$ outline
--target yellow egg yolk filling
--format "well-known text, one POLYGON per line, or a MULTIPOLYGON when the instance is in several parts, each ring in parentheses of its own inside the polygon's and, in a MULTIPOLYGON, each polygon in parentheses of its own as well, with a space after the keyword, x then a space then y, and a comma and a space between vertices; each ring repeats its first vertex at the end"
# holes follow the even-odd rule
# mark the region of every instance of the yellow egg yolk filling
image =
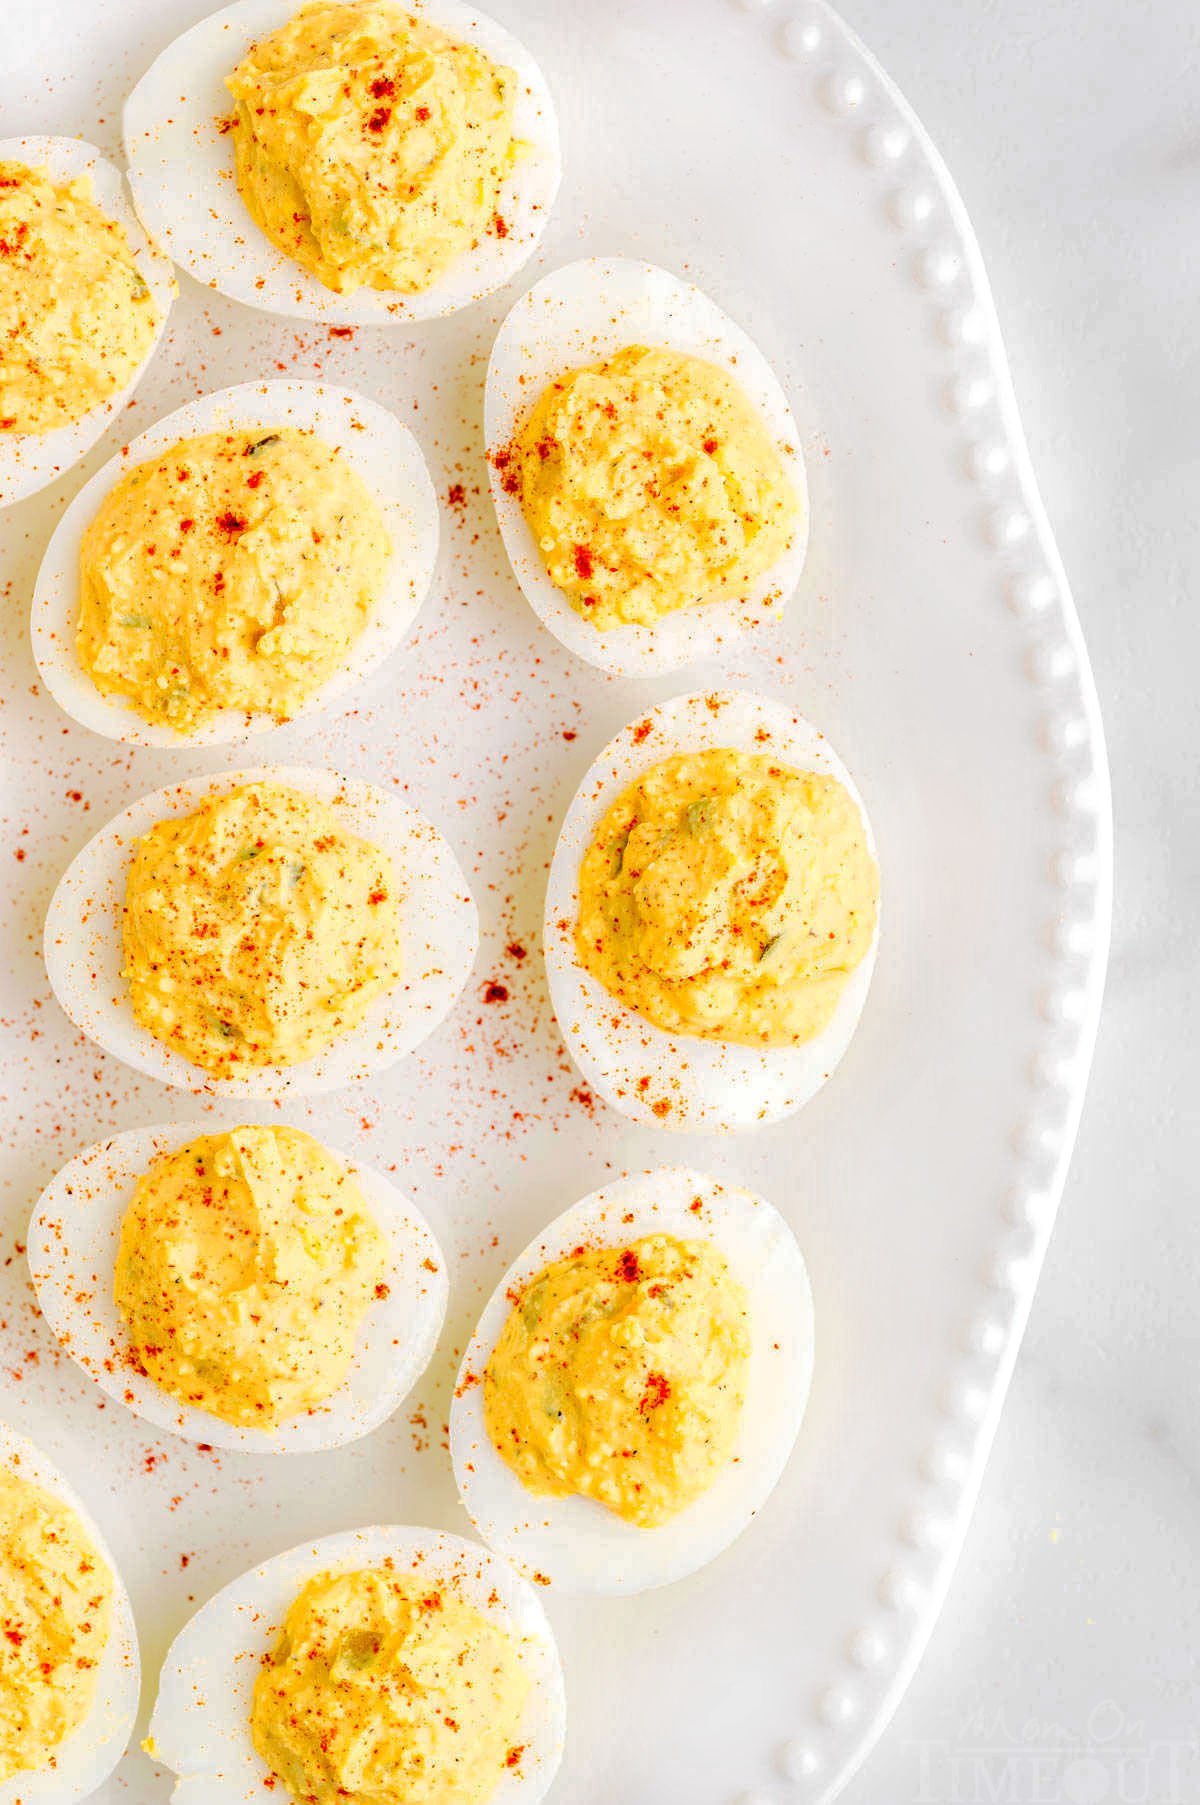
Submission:
POLYGON ((517 80, 513 72, 386 0, 318 0, 253 47, 226 82, 237 102, 234 132, 237 185, 251 216, 274 244, 334 291, 350 293, 362 287, 416 294, 431 287, 452 263, 490 234, 502 239, 509 229, 500 211, 501 191, 519 152, 511 131, 517 80))
POLYGON ((122 475, 83 534, 80 556, 79 662, 102 693, 126 700, 144 720, 186 734, 210 723, 223 708, 287 719, 344 664, 381 595, 391 548, 379 505, 345 458, 308 432, 281 428, 207 434, 183 441, 122 475))
POLYGON ((387 1248, 361 1193, 340 1164, 310 1135, 289 1127, 251 1126, 204 1136, 161 1156, 141 1179, 123 1220, 115 1274, 115 1302, 129 1329, 131 1360, 171 1396, 238 1426, 269 1429, 320 1405, 343 1384, 354 1355, 356 1334, 374 1298, 386 1295, 387 1248))
POLYGON ((665 1523, 705 1493, 731 1456, 741 1422, 750 1345, 747 1295, 719 1249, 709 1242, 661 1236, 646 1237, 625 1247, 583 1250, 550 1264, 527 1285, 510 1313, 483 1375, 485 1423, 493 1447, 532 1493, 559 1497, 580 1493, 643 1528, 665 1523))
POLYGON ((769 757, 723 749, 676 755, 655 765, 626 788, 604 815, 581 862, 576 950, 583 967, 611 994, 666 1032, 758 1046, 802 1045, 827 1028, 848 979, 871 947, 877 917, 878 876, 861 811, 845 787, 834 777, 785 768, 769 757))
POLYGON ((0 1784, 17 1772, 45 1770, 61 1744, 79 1728, 90 1711, 95 1694, 98 1668, 111 1631, 112 1576, 75 1511, 59 1498, 10 1469, 0 1467, 0 1784))
POLYGON ((724 369, 697 357, 633 345, 595 366, 575 370, 552 383, 540 396, 512 448, 500 453, 502 483, 517 496, 549 575, 577 612, 602 631, 626 624, 652 626, 678 609, 739 596, 778 561, 792 539, 801 508, 778 447, 742 389, 724 369))
POLYGON ((56 184, 47 170, 5 160, 0 163, 0 345, 0 433, 41 434, 74 423, 129 384, 148 355, 160 321, 160 312, 133 256, 124 227, 104 214, 94 202, 90 177, 56 184))
POLYGON ((523 1750, 517 1740, 530 1684, 516 1639, 448 1588, 385 1567, 325 1573, 309 1581, 292 1605, 270 1659, 255 1680, 251 1725, 254 1747, 293 1797, 305 1805, 484 1805, 505 1775, 518 1768, 523 1750))
POLYGON ((261 781, 208 800, 194 814, 157 823, 136 845, 127 879, 123 927, 125 969, 135 1020, 163 1043, 210 1073, 225 1076, 246 1068, 293 1065, 312 1057, 361 1023, 378 997, 398 985, 401 974, 399 880, 387 853, 344 829, 336 809, 308 794, 261 781))

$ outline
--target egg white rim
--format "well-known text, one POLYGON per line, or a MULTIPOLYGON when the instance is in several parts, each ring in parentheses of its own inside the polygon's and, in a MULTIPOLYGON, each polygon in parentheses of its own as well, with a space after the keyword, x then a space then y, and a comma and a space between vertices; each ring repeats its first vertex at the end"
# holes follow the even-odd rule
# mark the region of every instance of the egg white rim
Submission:
POLYGON ((69 1018, 102 1048, 160 1082, 200 1094, 264 1100, 331 1091, 387 1069, 422 1043, 445 1019, 468 981, 478 948, 478 914, 459 862, 441 832, 417 809, 373 784, 318 767, 262 766, 192 778, 149 793, 112 818, 78 853, 55 888, 47 915, 43 949, 51 986, 69 1018), (346 828, 391 854, 402 882, 403 976, 396 989, 376 999, 363 1023, 301 1066, 261 1068, 236 1077, 209 1075, 163 1044, 135 1022, 122 967, 121 919, 126 877, 135 841, 163 818, 190 815, 205 800, 261 780, 283 784, 335 806, 346 828), (422 853, 419 863, 410 856, 415 846, 422 853))
POLYGON ((850 773, 824 736, 786 703, 744 691, 712 690, 678 696, 645 711, 616 735, 589 767, 565 815, 551 864, 544 917, 544 952, 553 1007, 570 1054, 590 1085, 620 1112, 649 1125, 681 1132, 738 1133, 782 1119, 810 1100, 829 1078, 848 1048, 864 1006, 878 952, 879 915, 870 949, 847 980, 831 1022, 821 1034, 799 1048, 756 1048, 666 1033, 613 997, 579 964, 573 940, 579 909, 579 866, 604 814, 619 794, 644 771, 677 752, 721 748, 775 754, 787 767, 830 774, 843 784, 861 811, 870 852, 878 859, 869 815, 850 773))
POLYGON ((736 1540, 773 1491, 791 1455, 807 1405, 815 1354, 813 1299, 807 1268, 794 1233, 778 1210, 756 1193, 683 1166, 667 1166, 625 1178, 591 1193, 554 1220, 509 1267, 485 1307, 460 1368, 450 1417, 452 1462, 463 1503, 480 1536, 526 1571, 536 1570, 561 1591, 628 1595, 677 1581, 713 1560, 736 1540), (530 1493, 492 1447, 485 1425, 481 1377, 519 1292, 548 1264, 578 1247, 622 1246, 652 1234, 713 1241, 749 1292, 751 1347, 743 1419, 732 1459, 701 1498, 660 1528, 640 1528, 584 1497, 546 1498, 530 1493))
MULTIPOLYGON (((272 1431, 234 1425, 203 1409, 184 1405, 135 1368, 128 1357, 128 1332, 113 1299, 113 1279, 122 1223, 138 1180, 160 1154, 183 1147, 200 1136, 229 1132, 210 1120, 137 1129, 97 1142, 67 1162, 41 1192, 28 1229, 27 1256, 40 1309, 65 1350, 108 1395, 156 1427, 192 1442, 263 1455, 313 1452, 345 1445, 371 1433, 394 1413, 428 1365, 440 1336, 449 1292, 445 1258, 429 1224, 408 1198, 376 1169, 325 1146, 361 1192, 388 1246, 384 1280, 388 1295, 372 1303, 358 1328, 351 1367, 343 1384, 323 1402, 272 1431)), ((282 1122, 238 1122, 235 1127, 282 1127, 282 1122)))
POLYGON ((536 1805, 550 1786, 562 1756, 566 1711, 562 1672, 553 1634, 535 1590, 505 1561, 475 1542, 429 1528, 387 1525, 347 1531, 293 1547, 240 1576, 203 1604, 173 1640, 163 1663, 150 1728, 156 1758, 181 1776, 171 1797, 179 1805, 259 1805, 265 1769, 250 1740, 249 1721, 254 1681, 293 1601, 307 1581, 323 1571, 374 1566, 387 1559, 428 1574, 431 1583, 456 1586, 464 1600, 520 1640, 532 1684, 519 1735, 525 1751, 518 1769, 501 1777, 489 1805, 536 1805), (214 1640, 219 1643, 219 1659, 209 1653, 214 1640))
POLYGON ((432 481, 416 437, 387 409, 353 390, 315 381, 270 380, 236 385, 198 397, 163 417, 124 446, 76 495, 59 519, 41 563, 35 585, 30 624, 34 656, 43 682, 63 710, 81 725, 114 741, 181 751, 204 745, 228 744, 274 732, 333 707, 375 672, 404 642, 432 585, 438 553, 439 509, 432 481), (179 440, 209 432, 295 427, 310 432, 339 452, 370 490, 380 508, 392 547, 381 595, 343 664, 285 722, 229 708, 188 735, 145 720, 122 698, 104 696, 81 666, 75 649, 80 597, 79 564, 82 536, 112 488, 131 468, 159 455, 179 440))
POLYGON ((91 175, 93 197, 100 211, 124 227, 137 269, 149 287, 160 317, 154 336, 131 381, 73 423, 42 434, 0 433, 0 509, 33 495, 69 472, 95 445, 129 401, 157 351, 177 290, 170 262, 151 242, 132 206, 121 170, 94 146, 80 139, 46 136, 0 138, 0 161, 15 161, 34 166, 45 165, 55 183, 65 183, 84 175, 91 175))
POLYGON ((86 1719, 57 1749, 54 1770, 22 1771, 0 1782, 0 1805, 70 1805, 91 1795, 111 1773, 128 1746, 136 1718, 140 1693, 140 1666, 137 1633, 129 1595, 106 1540, 78 1493, 51 1459, 30 1440, 0 1420, 0 1464, 56 1496, 74 1510, 112 1576, 110 1633, 98 1670, 94 1697, 86 1719))
POLYGON ((579 259, 544 276, 516 301, 498 331, 489 360, 485 393, 485 437, 490 487, 500 530, 516 581, 544 625, 572 652, 599 668, 624 676, 649 676, 716 655, 740 634, 777 620, 798 584, 805 561, 809 529, 809 496, 799 431, 780 382, 756 343, 700 289, 652 263, 625 258, 579 259), (548 384, 572 369, 594 364, 638 342, 701 357, 726 369, 738 382, 769 429, 800 501, 800 517, 783 555, 740 596, 674 611, 652 627, 627 624, 601 632, 580 616, 550 578, 517 496, 507 493, 495 457, 509 446, 548 384))
POLYGON ((236 105, 224 82, 254 43, 290 21, 302 0, 236 0, 176 37, 143 75, 126 100, 123 116, 124 145, 135 204, 149 231, 167 253, 199 282, 263 312, 336 324, 411 324, 456 312, 508 283, 537 248, 561 181, 561 155, 554 101, 537 63, 527 49, 495 20, 454 0, 407 0, 407 10, 518 73, 513 134, 529 147, 500 190, 500 208, 509 230, 504 238, 488 236, 458 260, 428 289, 414 296, 368 289, 338 295, 277 249, 249 216, 235 184, 232 139, 220 129, 236 105), (169 95, 170 116, 164 118, 159 96, 169 95))

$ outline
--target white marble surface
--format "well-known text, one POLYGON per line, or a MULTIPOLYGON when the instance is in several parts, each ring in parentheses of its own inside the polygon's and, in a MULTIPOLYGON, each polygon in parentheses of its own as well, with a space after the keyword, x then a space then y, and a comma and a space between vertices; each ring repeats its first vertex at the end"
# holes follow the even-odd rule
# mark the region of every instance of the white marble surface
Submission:
POLYGON ((891 1728, 845 1796, 846 1805, 1076 1804, 1143 1799, 1164 1805, 1200 1798, 1200 1415, 1196 1407, 1200 1113, 1196 1101, 1200 969, 1194 931, 1200 857, 1197 767, 1200 533, 1200 362, 1196 340, 1200 29, 1192 0, 1155 0, 1141 9, 1063 0, 844 0, 843 10, 922 115, 962 189, 987 261, 1035 466, 1086 630, 1109 736, 1116 814, 1116 917, 1107 1003, 1081 1136, 1036 1304, 970 1535, 937 1633, 891 1728))

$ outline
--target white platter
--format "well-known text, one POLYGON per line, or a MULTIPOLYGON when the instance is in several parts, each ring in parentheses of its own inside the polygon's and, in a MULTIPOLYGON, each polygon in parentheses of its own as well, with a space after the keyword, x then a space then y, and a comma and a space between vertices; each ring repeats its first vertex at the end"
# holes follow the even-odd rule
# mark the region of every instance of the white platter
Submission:
MULTIPOLYGON (((950 1582, 1022 1334, 1075 1136, 1100 1003, 1111 910, 1111 822, 1104 743, 1080 627, 1030 469, 980 253, 945 167, 901 98, 835 15, 813 0, 736 7, 725 0, 612 0, 604 8, 505 0, 503 16, 546 70, 565 129, 563 190, 529 279, 584 255, 632 256, 684 274, 746 328, 778 374, 800 428, 813 525, 801 584, 778 628, 676 678, 617 680, 576 660, 538 622, 513 581, 491 510, 481 446, 483 376, 493 332, 518 290, 416 333, 360 329, 348 340, 251 313, 187 284, 138 403, 150 419, 204 388, 281 373, 359 387, 412 426, 445 506, 442 568, 394 685, 370 684, 352 712, 283 729, 286 756, 392 782, 451 833, 484 916, 477 978, 440 1032, 381 1080, 286 1106, 286 1116, 396 1179, 434 1227, 452 1273, 447 1335, 408 1407, 353 1448, 275 1463, 168 1443, 104 1402, 33 1316, 20 1260, 0 1269, 0 1365, 25 1372, 8 1411, 63 1462, 105 1527, 134 1596, 148 1666, 207 1593, 290 1544, 373 1519, 465 1528, 441 1435, 457 1361, 485 1300, 511 1259, 569 1202, 627 1172, 678 1159, 770 1197, 798 1232, 822 1334, 801 1438, 774 1494, 739 1542, 700 1575, 635 1599, 548 1599, 565 1666, 572 1721, 555 1799, 581 1805, 654 1798, 661 1805, 825 1805, 868 1753, 912 1675, 950 1582), (775 695, 821 725, 870 799, 887 919, 866 1012, 838 1073, 797 1117, 722 1142, 673 1135, 617 1117, 582 1084, 555 1029, 537 942, 548 862, 569 799, 595 755, 641 708, 709 684, 775 695)), ((4 617, 5 843, 15 852, 3 938, 7 1187, 0 1226, 21 1240, 32 1198, 60 1164, 103 1134, 197 1111, 75 1035, 52 1003, 36 950, 53 881, 91 829, 174 772, 169 754, 100 746, 37 691, 20 608, 4 617)), ((125 89, 196 12, 185 0, 131 0, 96 60, 95 8, 67 0, 54 61, 98 70, 95 109, 74 128, 111 134, 125 89)), ((0 518, 5 577, 26 597, 55 517, 45 496, 0 518)), ((168 1778, 134 1751, 100 1805, 165 1805, 168 1778)))

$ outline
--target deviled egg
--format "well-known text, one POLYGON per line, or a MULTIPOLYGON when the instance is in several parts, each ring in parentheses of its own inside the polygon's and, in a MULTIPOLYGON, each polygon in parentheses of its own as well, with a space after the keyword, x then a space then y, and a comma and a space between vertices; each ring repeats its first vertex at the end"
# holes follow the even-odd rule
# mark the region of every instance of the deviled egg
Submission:
POLYGON ((714 1133, 744 1131, 783 1118, 816 1094, 846 1051, 866 1000, 878 939, 878 877, 874 840, 861 798, 846 768, 820 733, 784 703, 742 692, 713 691, 676 697, 631 722, 602 752, 583 779, 562 824, 547 887, 543 940, 552 1002, 569 1050, 588 1082, 621 1112, 660 1128, 714 1133))
POLYGON ((154 62, 125 103, 124 142, 137 209, 166 251, 200 281, 250 306, 283 315, 352 324, 407 323, 452 313, 509 281, 538 245, 562 176, 557 123, 547 83, 529 52, 495 21, 454 0, 397 6, 390 0, 238 0, 184 32, 154 62))
POLYGON ((422 453, 411 432, 381 405, 347 389, 309 381, 273 380, 239 385, 189 401, 135 438, 83 487, 59 519, 38 572, 30 621, 34 653, 42 679, 67 714, 99 734, 134 744, 176 747, 241 740, 332 706, 388 659, 408 634, 432 582, 438 547, 438 507, 422 453))
POLYGON ((498 1557, 472 1542, 428 1529, 387 1526, 348 1531, 293 1548, 238 1578, 203 1605, 174 1640, 164 1661, 146 1747, 180 1777, 172 1796, 177 1805, 257 1805, 270 1785, 291 1799, 370 1798, 379 1805, 403 1805, 416 1798, 449 1805, 535 1805, 547 1792, 561 1759, 565 1726, 564 1686, 554 1638, 534 1589, 498 1557))
POLYGON ((451 1452, 460 1493, 478 1533, 519 1565, 568 1591, 632 1593, 674 1581, 708 1563, 737 1537, 770 1495, 792 1450, 809 1396, 814 1350, 813 1307, 807 1271, 794 1235, 779 1213, 760 1196, 684 1167, 665 1167, 603 1187, 564 1212, 514 1261, 486 1306, 463 1361, 451 1409, 451 1452))
POLYGON ((184 1089, 246 1098, 329 1091, 384 1070, 418 1046, 446 1017, 469 977, 478 945, 478 916, 458 860, 439 831, 418 810, 369 783, 308 767, 269 767, 195 779, 151 793, 119 814, 82 849, 59 882, 48 910, 44 944, 50 982, 69 1017, 103 1047, 138 1070, 184 1089))
POLYGON ((444 1317, 448 1287, 444 1257, 428 1224, 408 1198, 380 1173, 279 1124, 255 1123, 224 1131, 198 1122, 134 1130, 93 1145, 68 1162, 42 1191, 29 1226, 28 1259, 41 1310, 65 1349, 105 1392, 157 1427, 205 1444, 263 1453, 307 1452, 334 1447, 370 1433, 398 1407, 432 1357, 444 1317))
POLYGON ((504 543, 517 581, 539 618, 571 651, 602 668, 626 676, 648 675, 712 656, 740 633, 777 618, 800 578, 808 539, 807 485, 798 429, 776 375, 751 339, 700 290, 651 263, 591 257, 571 264, 539 280, 511 309, 494 342, 486 380, 485 431, 491 490, 504 543))
POLYGON ((0 257, 0 332, 6 347, 0 375, 0 507, 37 492, 66 472, 88 452, 127 403, 154 354, 177 290, 169 261, 153 246, 131 207, 121 171, 90 144, 77 139, 33 136, 0 140, 0 239, 9 253, 0 257))
POLYGON ((0 1661, 0 1805, 70 1805, 91 1795, 111 1773, 127 1747, 138 1707, 140 1680, 137 1638, 129 1597, 106 1544, 88 1510, 56 1465, 25 1437, 0 1422, 0 1594, 4 1602, 5 1649, 0 1661))

